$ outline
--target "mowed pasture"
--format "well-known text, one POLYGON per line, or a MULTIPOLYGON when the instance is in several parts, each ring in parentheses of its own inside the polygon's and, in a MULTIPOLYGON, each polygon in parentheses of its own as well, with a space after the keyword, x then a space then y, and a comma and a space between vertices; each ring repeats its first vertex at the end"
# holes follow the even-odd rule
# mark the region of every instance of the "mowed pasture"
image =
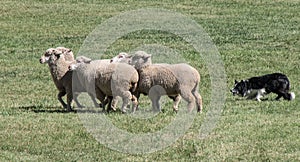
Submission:
MULTIPOLYGON (((194 161, 198 160, 207 161, 300 161, 300 155, 300 78, 300 2, 296 0, 254 1, 241 0, 179 1, 174 0, 154 1, 117 1, 105 0, 101 1, 27 0, 18 1, 2 0, 0 4, 0 118, 0 161, 194 161), (198 70, 201 76, 200 90, 203 100, 204 109, 202 114, 197 115, 188 131, 169 147, 149 154, 131 154, 115 151, 98 142, 84 127, 77 113, 68 113, 61 106, 56 97, 58 92, 51 78, 48 66, 39 64, 39 58, 48 48, 62 46, 72 49, 76 56, 87 36, 99 25, 106 20, 121 13, 142 8, 161 8, 180 13, 196 21, 207 32, 218 49, 226 72, 227 88, 226 99, 222 113, 217 124, 208 137, 203 139, 199 138, 199 129, 205 119, 211 99, 211 82, 208 70, 201 56, 194 50, 192 46, 177 36, 167 32, 143 30, 131 33, 115 41, 104 54, 104 58, 110 58, 123 51, 127 52, 145 44, 160 44, 179 51, 187 62, 198 70), (270 94, 260 103, 251 100, 247 100, 231 95, 229 89, 233 87, 234 79, 240 80, 273 72, 283 72, 289 77, 291 84, 291 89, 296 95, 296 99, 292 101, 274 101, 276 95, 270 94)), ((134 133, 149 133, 159 131, 172 122, 176 115, 172 110, 172 101, 165 98, 161 113, 152 118, 146 119, 137 119, 117 111, 106 115, 117 128, 134 133)), ((147 105, 150 101, 145 97, 141 99, 141 104, 147 105)), ((186 107, 181 107, 182 111, 186 111, 186 107)))

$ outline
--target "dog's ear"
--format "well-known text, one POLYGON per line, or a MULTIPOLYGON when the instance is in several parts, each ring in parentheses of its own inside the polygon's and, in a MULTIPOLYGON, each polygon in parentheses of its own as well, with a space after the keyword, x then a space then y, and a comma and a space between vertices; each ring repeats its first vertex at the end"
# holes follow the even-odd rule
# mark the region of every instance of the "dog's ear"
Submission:
POLYGON ((237 82, 239 81, 235 80, 235 84, 239 83, 237 82))

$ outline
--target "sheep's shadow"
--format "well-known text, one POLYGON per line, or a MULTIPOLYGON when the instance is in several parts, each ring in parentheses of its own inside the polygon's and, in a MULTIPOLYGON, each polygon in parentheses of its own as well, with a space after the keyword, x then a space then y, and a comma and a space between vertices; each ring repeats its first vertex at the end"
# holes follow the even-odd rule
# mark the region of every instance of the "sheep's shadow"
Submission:
POLYGON ((15 108, 27 111, 30 111, 36 113, 106 113, 108 112, 103 112, 102 109, 94 110, 96 109, 88 109, 76 108, 71 111, 69 111, 58 106, 53 106, 49 107, 48 105, 47 107, 41 106, 37 106, 33 105, 31 106, 23 106, 17 107, 15 108))
POLYGON ((27 111, 30 111, 36 113, 73 113, 77 111, 68 111, 60 107, 56 106, 46 107, 48 108, 41 106, 32 105, 30 106, 21 106, 16 108, 27 111))

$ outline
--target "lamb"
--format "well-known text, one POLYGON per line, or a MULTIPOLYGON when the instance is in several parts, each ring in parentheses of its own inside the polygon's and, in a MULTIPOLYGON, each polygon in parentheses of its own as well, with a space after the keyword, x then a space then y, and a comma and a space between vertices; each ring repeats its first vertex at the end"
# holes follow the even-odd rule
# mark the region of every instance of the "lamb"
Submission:
POLYGON ((77 64, 70 64, 70 69, 74 71, 74 75, 77 75, 77 78, 79 78, 79 82, 91 93, 95 91, 97 97, 102 103, 106 103, 104 98, 107 96, 113 96, 111 106, 114 110, 116 106, 116 97, 119 96, 122 98, 123 103, 121 109, 122 112, 126 112, 126 108, 129 104, 131 99, 133 104, 134 109, 137 105, 137 101, 136 97, 131 93, 135 91, 138 81, 138 74, 136 70, 131 66, 126 64, 116 63, 110 63, 110 60, 92 60, 88 58, 82 56, 77 59, 77 64))
MULTIPOLYGON (((71 106, 71 102, 73 98, 72 87, 72 72, 69 72, 68 68, 71 63, 75 61, 74 58, 73 52, 69 49, 64 47, 59 47, 55 48, 51 48, 47 49, 45 53, 41 56, 40 61, 41 64, 48 63, 51 75, 54 82, 56 86, 59 91, 58 96, 57 94, 58 99, 64 108, 67 108, 68 112, 72 110, 71 106), (67 94, 67 104, 63 101, 62 97, 67 94)), ((76 104, 80 107, 82 107, 79 102, 78 103, 77 97, 79 93, 77 92, 84 92, 86 91, 80 87, 82 86, 74 86, 76 87, 74 93, 74 100, 76 104)), ((98 105, 94 97, 91 97, 95 105, 98 106, 98 105)))
POLYGON ((139 83, 137 89, 137 93, 136 95, 138 99, 141 93, 149 96, 152 102, 153 109, 161 111, 159 100, 162 95, 167 95, 174 100, 173 109, 176 113, 178 110, 178 106, 181 96, 188 102, 188 111, 191 112, 196 102, 198 112, 202 112, 202 98, 198 91, 199 84, 200 80, 200 76, 197 70, 189 65, 184 63, 178 64, 152 64, 151 55, 150 55, 143 51, 137 51, 134 56, 122 53, 111 59, 111 62, 126 62, 134 66, 137 70, 139 74, 139 83))

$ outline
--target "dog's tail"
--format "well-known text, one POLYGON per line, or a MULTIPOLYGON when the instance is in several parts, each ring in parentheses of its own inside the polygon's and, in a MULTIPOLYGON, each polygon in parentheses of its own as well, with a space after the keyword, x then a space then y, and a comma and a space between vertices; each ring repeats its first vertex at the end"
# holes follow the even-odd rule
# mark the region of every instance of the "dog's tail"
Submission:
MULTIPOLYGON (((290 92, 286 93, 286 95, 287 98, 286 99, 290 100, 294 100, 295 98, 295 93, 293 92, 290 92)), ((285 80, 284 78, 285 82, 286 85, 287 83, 287 89, 285 90, 289 91, 290 89, 290 83, 289 79, 285 76, 285 80)))

